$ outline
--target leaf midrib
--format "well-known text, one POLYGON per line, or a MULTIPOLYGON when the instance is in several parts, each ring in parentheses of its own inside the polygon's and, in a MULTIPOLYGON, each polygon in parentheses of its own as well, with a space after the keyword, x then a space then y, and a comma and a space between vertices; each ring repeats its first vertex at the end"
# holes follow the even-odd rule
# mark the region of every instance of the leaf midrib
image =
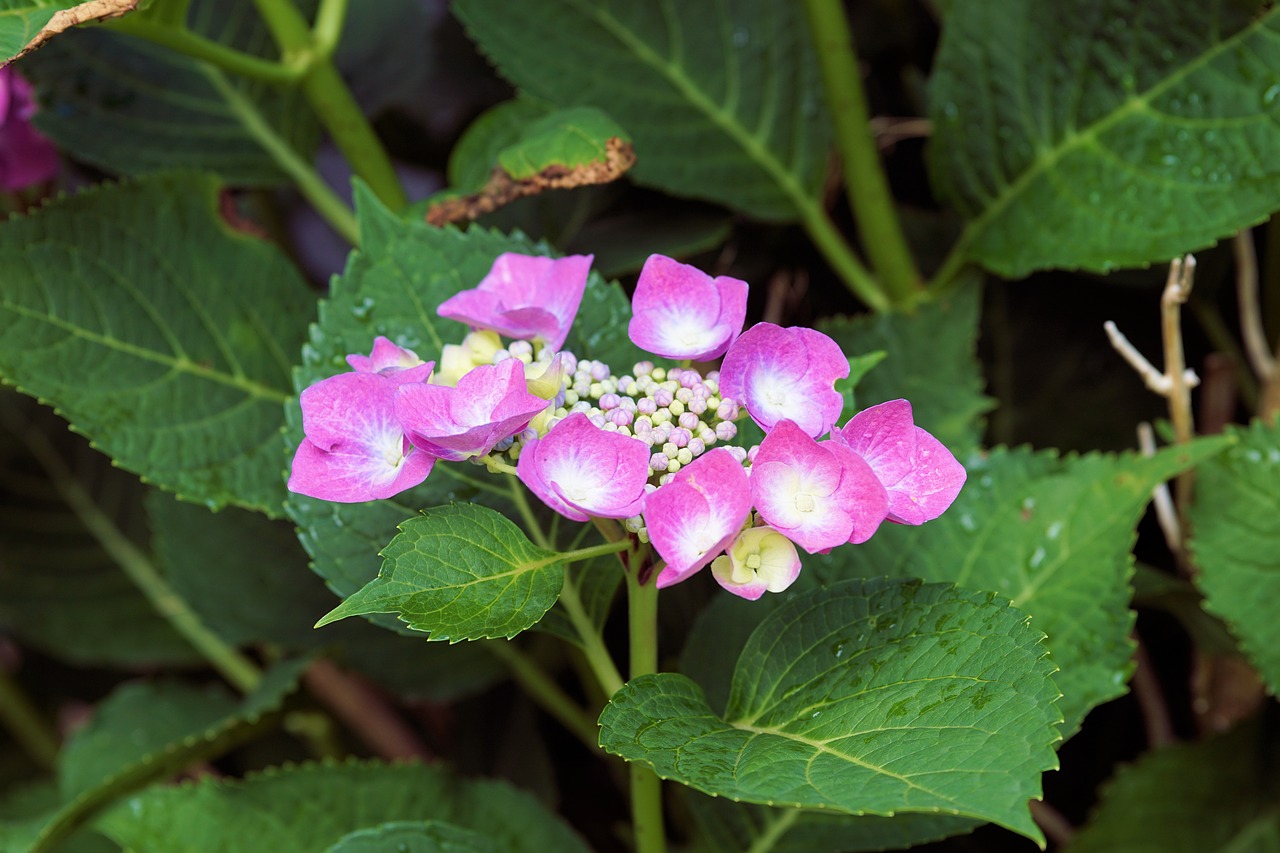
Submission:
POLYGON ((1122 120, 1151 108, 1151 101, 1228 49, 1233 48, 1263 28, 1269 20, 1280 14, 1279 7, 1249 23, 1229 38, 1219 42, 1182 67, 1142 93, 1136 93, 1123 102, 1114 110, 1084 128, 1062 137, 1056 147, 1043 150, 1014 181, 1005 185, 1005 191, 977 217, 969 221, 952 251, 954 253, 965 249, 1041 175, 1051 172, 1058 162, 1076 149, 1101 144, 1097 141, 1103 133, 1122 120))

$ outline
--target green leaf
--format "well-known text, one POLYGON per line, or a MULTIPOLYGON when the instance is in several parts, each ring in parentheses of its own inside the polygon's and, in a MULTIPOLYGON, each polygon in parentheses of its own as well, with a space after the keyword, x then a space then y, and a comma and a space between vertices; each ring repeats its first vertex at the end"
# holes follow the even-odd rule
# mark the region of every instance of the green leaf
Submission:
POLYGON ((283 852, 325 850, 353 831, 395 821, 438 820, 477 832, 510 853, 587 853, 588 848, 571 830, 547 812, 532 797, 498 782, 462 780, 441 765, 354 763, 301 765, 255 774, 242 781, 206 780, 178 787, 152 789, 135 796, 107 815, 101 825, 104 832, 129 850, 181 850, 185 853, 240 853, 246 838, 251 838, 257 849, 283 852))
POLYGON ((626 132, 605 113, 592 107, 576 107, 558 111, 538 119, 524 126, 517 141, 498 152, 497 165, 516 180, 530 178, 553 166, 578 167, 605 160, 607 156, 607 143, 612 139, 631 140, 626 132))
POLYGON ((527 127, 555 112, 555 107, 547 102, 523 96, 502 102, 486 110, 469 125, 450 153, 447 172, 450 187, 463 191, 475 191, 486 183, 502 152, 515 144, 527 127))
POLYGON ((901 813, 892 817, 846 815, 809 809, 781 809, 736 802, 720 797, 708 797, 690 789, 682 788, 683 800, 689 808, 699 830, 697 853, 740 853, 745 850, 766 850, 770 853, 811 853, 815 851, 839 851, 843 853, 866 853, 911 847, 970 831, 981 823, 973 819, 950 815, 901 813))
POLYGON ((738 660, 723 717, 711 710, 701 689, 683 674, 656 674, 637 677, 615 694, 601 716, 601 745, 613 754, 652 766, 658 774, 710 794, 763 804, 826 808, 852 814, 940 813, 993 821, 1040 842, 1042 838, 1025 804, 1040 795, 1040 772, 1057 766, 1052 744, 1058 740, 1053 667, 1027 617, 992 594, 967 592, 948 585, 878 579, 850 581, 795 597, 763 619, 738 660))
POLYGON ((453 7, 483 51, 521 91, 561 106, 594 106, 605 111, 633 134, 638 161, 631 173, 635 181, 680 195, 708 199, 765 219, 793 219, 821 212, 819 199, 831 137, 825 111, 819 108, 821 84, 800 5, 759 0, 731 4, 669 3, 658 11, 621 0, 569 0, 515 5, 497 0, 464 0, 453 7))
POLYGON ((45 471, 31 455, 25 439, 34 434, 56 442, 53 449, 74 471, 76 484, 127 539, 144 548, 148 537, 141 501, 146 489, 134 476, 112 466, 108 458, 92 451, 82 437, 67 432, 64 423, 45 407, 8 389, 0 389, 0 534, 0 626, 26 644, 69 663, 85 666, 147 666, 203 663, 203 658, 162 618, 67 503, 45 471))
MULTIPOLYGON (((976 353, 982 289, 976 280, 959 287, 949 297, 922 306, 914 315, 891 313, 825 320, 816 327, 838 342, 846 354, 867 356, 880 350, 888 354, 885 361, 858 382, 857 401, 860 408, 903 397, 911 402, 916 424, 926 429, 957 454, 979 446, 983 428, 982 415, 992 408, 992 401, 982 393, 983 379, 976 353)), ((844 420, 855 413, 846 409, 844 420)))
POLYGON ((146 497, 146 509, 151 528, 156 559, 171 587, 194 609, 203 624, 232 646, 271 643, 294 649, 311 648, 328 639, 317 635, 313 628, 316 618, 332 606, 332 596, 318 577, 307 568, 307 558, 291 525, 233 508, 215 514, 200 506, 181 502, 154 489, 146 497))
POLYGON ((1241 724, 1227 734, 1193 743, 1175 745, 1149 752, 1134 765, 1123 767, 1102 790, 1102 800, 1089 822, 1066 847, 1067 853, 1101 853, 1112 850, 1127 853, 1204 853, 1208 851, 1272 851, 1280 848, 1280 812, 1276 805, 1278 792, 1274 770, 1280 754, 1275 737, 1256 722, 1241 724))
POLYGON ((558 598, 564 581, 564 567, 559 553, 535 547, 515 524, 494 511, 471 504, 454 504, 428 510, 400 525, 400 532, 382 552, 384 560, 379 576, 321 619, 317 627, 354 615, 395 612, 409 627, 430 633, 434 640, 508 639, 537 623, 558 598))
POLYGON ((393 821, 374 827, 355 831, 345 836, 328 849, 327 853, 381 853, 392 850, 402 853, 503 853, 503 849, 480 833, 438 821, 393 821))
MULTIPOLYGON (((303 348, 303 365, 294 371, 297 390, 348 368, 344 359, 348 353, 369 353, 375 337, 382 334, 416 351, 424 360, 438 360, 444 344, 461 342, 468 327, 435 314, 439 304, 457 292, 478 285, 498 255, 508 251, 548 255, 548 246, 474 227, 465 232, 431 227, 419 218, 399 218, 382 206, 362 184, 357 183, 356 200, 363 247, 350 256, 345 273, 334 281, 329 299, 320 304, 320 321, 311 328, 310 342, 303 348)), ((376 553, 394 536, 398 525, 424 507, 456 502, 475 503, 515 515, 512 489, 521 488, 514 478, 493 475, 471 464, 444 463, 436 465, 426 483, 391 500, 361 504, 335 504, 290 494, 287 509, 312 560, 312 567, 340 597, 349 596, 377 576, 380 562, 376 553)), ((635 350, 627 337, 616 333, 618 317, 629 316, 629 304, 619 287, 591 274, 576 323, 565 346, 581 357, 610 361, 635 350)), ((300 410, 293 404, 288 410, 290 452, 301 438, 300 410)))
POLYGON ((0 4, 0 56, 7 62, 23 50, 52 19, 57 12, 79 5, 84 0, 3 0, 0 4))
POLYGON ((956 3, 946 18, 930 88, 933 128, 930 163, 936 189, 968 220, 957 249, 963 256, 1012 279, 1049 266, 1100 271, 1160 261, 1203 247, 1266 218, 1276 208, 1280 182, 1280 65, 1274 46, 1280 31, 1280 9, 1258 12, 1257 2, 1189 3, 1165 0, 1135 5, 1124 0, 1101 0, 1084 6, 1045 0, 1012 0, 1006 3, 956 3))
POLYGON ((0 223, 0 265, 7 273, 0 298, 0 378, 49 403, 121 466, 182 497, 217 507, 232 504, 277 515, 285 494, 280 475, 279 442, 283 403, 291 397, 288 353, 301 338, 313 302, 303 281, 284 255, 268 243, 232 231, 218 216, 218 183, 208 176, 157 176, 99 188, 53 202, 29 216, 0 223))
MULTIPOLYGON (((59 807, 61 799, 55 782, 49 778, 37 782, 5 789, 0 798, 0 849, 9 853, 27 852, 47 816, 59 807)), ((60 841, 55 849, 56 853, 119 853, 120 847, 105 837, 86 827, 72 833, 60 841)))
MULTIPOLYGON (((290 183, 289 177, 245 127, 228 101, 227 93, 246 100, 285 143, 309 161, 320 140, 320 126, 298 88, 253 81, 147 41, 103 28, 68 31, 20 63, 23 73, 30 76, 43 107, 34 120, 41 131, 74 158, 115 174, 138 175, 176 169, 201 169, 217 173, 225 182, 240 186, 259 186, 290 183)), ((279 56, 278 48, 248 0, 194 0, 189 16, 191 30, 216 42, 267 59, 279 56)))
POLYGON ((213 758, 276 724, 275 714, 295 687, 307 662, 306 658, 282 663, 266 673, 258 688, 238 703, 222 688, 199 688, 178 682, 126 683, 99 705, 93 721, 69 740, 58 759, 58 781, 63 803, 46 818, 33 840, 44 850, 104 807, 153 781, 164 778, 196 762, 213 758))
POLYGON ((1135 529, 1156 485, 1221 451, 1231 440, 1208 437, 1185 447, 1165 449, 1151 458, 1129 454, 1058 457, 1052 452, 995 449, 985 458, 974 456, 964 461, 970 477, 952 507, 939 518, 919 528, 886 524, 865 544, 805 558, 806 570, 827 583, 853 575, 884 575, 952 582, 967 588, 996 591, 1032 616, 1035 627, 1043 632, 1060 672, 1054 678, 1064 697, 1058 702, 1065 720, 1062 730, 1069 737, 1092 707, 1123 694, 1131 667, 1133 614, 1129 607, 1135 529))
POLYGON ((1224 619, 1273 693, 1280 689, 1280 628, 1275 617, 1274 604, 1280 594, 1280 530, 1275 523, 1280 515, 1280 425, 1267 426, 1258 421, 1250 428, 1233 428, 1228 431, 1241 441, 1219 457, 1205 462, 1197 472, 1196 499, 1189 514, 1192 526, 1191 550, 1200 571, 1196 582, 1205 594, 1205 608, 1224 619))

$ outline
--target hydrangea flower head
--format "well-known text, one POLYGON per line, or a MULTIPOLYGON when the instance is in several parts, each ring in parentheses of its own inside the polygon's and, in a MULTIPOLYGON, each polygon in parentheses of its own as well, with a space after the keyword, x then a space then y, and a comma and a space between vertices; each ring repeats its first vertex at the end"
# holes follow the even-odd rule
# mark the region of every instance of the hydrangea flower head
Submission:
POLYGON ((717 447, 678 471, 670 481, 650 494, 646 502, 644 516, 650 541, 666 563, 657 580, 657 586, 661 588, 683 581, 713 560, 737 535, 750 515, 751 501, 747 475, 739 460, 726 449, 717 447))
POLYGON ((568 256, 560 259, 504 253, 496 259, 489 273, 476 288, 460 292, 439 305, 438 312, 441 316, 467 323, 475 328, 492 330, 512 338, 540 340, 553 350, 561 349, 581 302, 593 256, 568 256))
POLYGON ((670 258, 655 254, 648 258, 639 276, 632 302, 633 314, 628 330, 630 338, 640 348, 666 358, 705 361, 722 356, 741 330, 746 315, 748 284, 727 276, 713 278, 692 266, 679 263, 670 258))
POLYGON ((769 526, 750 527, 741 532, 728 549, 726 554, 716 557, 712 562, 711 567, 714 578, 726 590, 749 600, 757 600, 766 592, 783 592, 798 578, 802 563, 792 540, 769 526))
MULTIPOLYGON (((353 372, 330 377, 306 388, 300 396, 305 437, 296 450, 287 487, 294 492, 325 500, 348 503, 385 498, 422 483, 434 465, 435 456, 411 446, 395 414, 394 398, 401 384, 396 377, 369 372, 353 372)), ((433 366, 427 363, 411 371, 423 379, 433 366)))
POLYGON ((51 142, 34 129, 31 123, 36 107, 30 85, 10 66, 0 67, 0 190, 15 191, 50 180, 57 174, 59 163, 57 151, 51 142))
POLYGON ((918 525, 937 517, 951 505, 966 480, 966 471, 945 446, 925 430, 914 425, 911 405, 908 401, 900 399, 873 406, 855 415, 834 437, 864 458, 888 492, 888 518, 897 523, 918 525))
POLYGON ((886 516, 889 503, 885 488, 866 461, 842 443, 834 441, 817 442, 790 420, 782 420, 764 439, 754 460, 751 472, 752 499, 761 518, 810 553, 823 552, 847 542, 858 543, 868 540, 886 516))
POLYGON ((517 469, 521 481, 550 507, 571 520, 585 522, 592 516, 620 519, 638 515, 643 508, 649 471, 649 450, 643 443, 625 435, 599 429, 583 413, 574 413, 558 423, 544 437, 528 440, 519 458, 517 469))
POLYGON ((496 365, 487 365, 475 368, 459 380, 456 387, 418 383, 401 385, 395 396, 395 413, 412 443, 439 458, 455 461, 486 454, 499 442, 524 429, 534 417, 548 405, 548 401, 529 392, 525 379, 523 363, 515 359, 508 359, 496 365))
POLYGON ((834 382, 849 375, 848 359, 832 339, 816 330, 800 327, 785 328, 769 323, 759 323, 747 331, 729 348, 720 369, 720 385, 724 395, 744 404, 753 420, 767 432, 783 419, 790 419, 808 435, 816 438, 829 431, 838 419, 843 403, 841 394, 834 389, 834 382))

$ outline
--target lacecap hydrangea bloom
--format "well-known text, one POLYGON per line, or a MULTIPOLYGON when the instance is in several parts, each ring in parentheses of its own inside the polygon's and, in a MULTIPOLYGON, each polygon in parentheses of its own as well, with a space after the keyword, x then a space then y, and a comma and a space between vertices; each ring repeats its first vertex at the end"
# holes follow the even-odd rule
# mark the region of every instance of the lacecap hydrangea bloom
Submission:
POLYGON ((439 313, 472 327, 469 333, 437 355, 443 369, 385 338, 374 340, 371 353, 348 356, 353 372, 326 378, 301 393, 304 437, 293 460, 289 489, 329 501, 360 502, 388 497, 422 483, 437 462, 477 464, 517 478, 548 507, 569 520, 618 519, 629 536, 652 547, 660 559, 657 586, 678 584, 708 566, 719 585, 748 600, 787 589, 801 571, 800 551, 818 553, 868 540, 885 521, 919 526, 943 513, 965 483, 965 470, 941 443, 914 423, 910 403, 900 399, 869 407, 840 425, 842 398, 834 383, 849 375, 849 360, 834 340, 813 329, 759 323, 743 332, 748 284, 728 277, 714 277, 661 255, 648 258, 636 287, 629 336, 640 349, 685 363, 666 367, 644 360, 623 373, 562 348, 587 285, 591 257, 546 258, 504 253, 482 282, 442 303, 439 313), (746 447, 735 441, 743 418, 751 418, 766 433, 760 445, 746 447), (701 372, 689 363, 722 357, 721 368, 701 372))

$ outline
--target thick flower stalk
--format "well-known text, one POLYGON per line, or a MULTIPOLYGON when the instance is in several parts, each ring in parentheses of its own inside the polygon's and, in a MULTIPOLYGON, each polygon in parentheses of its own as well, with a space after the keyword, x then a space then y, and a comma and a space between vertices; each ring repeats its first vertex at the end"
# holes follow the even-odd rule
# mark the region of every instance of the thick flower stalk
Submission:
POLYGON ((470 333, 438 355, 442 370, 384 337, 374 341, 371 354, 348 357, 354 372, 324 379, 301 394, 305 437, 297 451, 289 486, 297 492, 333 501, 364 501, 387 497, 423 482, 435 463, 470 462, 517 477, 549 508, 575 523, 606 519, 632 541, 632 550, 652 549, 658 559, 638 561, 657 573, 658 588, 684 581, 709 565, 718 584, 748 600, 787 589, 801 571, 800 551, 817 553, 868 540, 884 521, 917 525, 936 517, 952 503, 965 479, 965 470, 942 444, 914 423, 909 402, 894 400, 855 414, 840 428, 842 398, 834 383, 849 375, 849 361, 834 340, 812 329, 760 323, 742 332, 748 285, 733 278, 714 278, 663 256, 650 257, 637 284, 629 333, 636 346, 661 357, 703 361, 724 356, 719 371, 641 361, 618 375, 611 366, 562 349, 587 284, 590 257, 550 258, 503 254, 483 281, 440 305, 440 314, 470 325, 470 333), (766 432, 761 445, 740 444, 737 423, 748 416, 766 432))

